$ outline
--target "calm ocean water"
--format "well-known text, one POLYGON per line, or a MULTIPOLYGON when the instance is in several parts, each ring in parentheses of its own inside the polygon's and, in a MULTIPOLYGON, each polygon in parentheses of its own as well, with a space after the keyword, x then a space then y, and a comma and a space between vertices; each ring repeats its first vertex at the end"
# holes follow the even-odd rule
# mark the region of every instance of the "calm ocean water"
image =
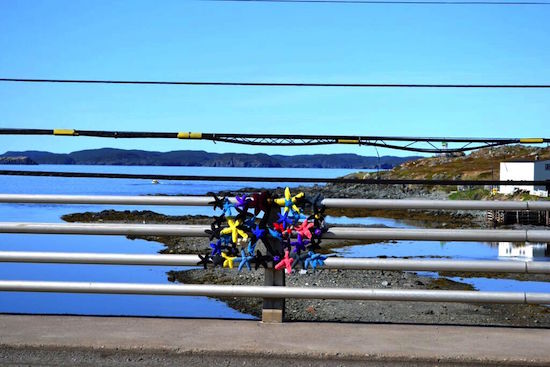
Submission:
MULTIPOLYGON (((221 302, 204 297, 56 294, 0 292, 0 313, 45 313, 68 314, 174 316, 201 317, 250 318, 250 316, 234 311, 221 302)), ((163 182, 154 186, 150 180, 136 180, 0 176, 0 193, 96 195, 194 194, 204 194, 209 191, 227 190, 253 186, 257 187, 258 183, 243 182, 223 183, 195 181, 191 182, 163 182)), ((79 265, 37 264, 5 264, 0 264, 0 280, 34 280, 69 281, 159 283, 167 283, 166 271, 179 269, 174 267, 79 265)), ((91 236, 0 234, 0 251, 106 252, 119 253, 150 254, 156 253, 162 248, 161 244, 140 240, 129 240, 123 236, 91 236)), ((177 167, 40 165, 36 166, 2 166, 3 169, 19 169, 53 171, 107 172, 161 174, 202 175, 229 175, 274 177, 293 176, 316 177, 338 177, 354 171, 342 169, 280 169, 246 168, 177 167)), ((60 218, 63 214, 87 211, 97 211, 114 207, 86 205, 56 205, 0 204, 0 221, 63 222, 60 218)), ((213 209, 204 207, 150 207, 142 206, 134 209, 146 209, 168 214, 180 215, 187 214, 213 214, 213 209)), ((267 183, 261 187, 272 188, 285 184, 267 183)), ((134 207, 119 206, 114 209, 126 210, 134 207)))
MULTIPOLYGON (((251 317, 231 309, 221 302, 204 297, 190 297, 21 293, 0 292, 0 313, 45 313, 68 314, 119 315, 249 318, 251 317)), ((129 180, 0 176, 0 193, 100 195, 191 194, 204 194, 209 191, 227 190, 260 185, 248 182, 223 183, 201 182, 162 182, 155 186, 148 180, 129 180)), ((179 269, 174 267, 78 265, 40 264, 0 264, 0 280, 36 280, 69 281, 157 283, 167 283, 166 271, 179 269)), ((139 240, 129 240, 122 236, 91 236, 0 234, 0 251, 108 252, 119 253, 154 254, 162 248, 161 244, 139 240)), ((166 167, 120 166, 73 166, 41 165, 37 166, 2 166, 7 169, 95 172, 200 175, 230 175, 275 177, 292 176, 315 177, 338 177, 355 171, 344 169, 288 169, 254 168, 166 167)), ((511 259, 507 257, 499 257, 499 244, 458 242, 399 241, 395 243, 384 243, 349 247, 338 251, 343 256, 357 257, 396 256, 429 256, 463 259, 511 259)), ((213 214, 212 208, 203 207, 128 207, 124 206, 112 207, 88 205, 56 205, 0 204, 0 221, 60 222, 63 214, 87 211, 98 211, 108 208, 121 209, 146 209, 168 214, 213 214)), ((550 283, 477 278, 463 279, 481 290, 511 290, 526 289, 530 291, 550 292, 550 283)), ((378 218, 363 218, 329 217, 329 222, 336 224, 382 224, 392 227, 412 227, 400 221, 378 218)), ((267 183, 261 187, 270 188, 285 185, 267 183)), ((536 257, 531 260, 548 261, 544 256, 545 246, 542 257, 536 257)))

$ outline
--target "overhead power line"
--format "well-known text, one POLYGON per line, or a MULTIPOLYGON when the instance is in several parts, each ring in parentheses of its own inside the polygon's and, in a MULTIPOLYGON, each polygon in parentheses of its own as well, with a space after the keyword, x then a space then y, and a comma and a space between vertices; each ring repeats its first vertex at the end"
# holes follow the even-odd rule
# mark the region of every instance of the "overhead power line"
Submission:
POLYGON ((364 4, 399 5, 493 5, 516 6, 543 5, 550 5, 550 2, 536 1, 520 2, 522 1, 437 1, 439 0, 431 1, 400 1, 382 0, 378 1, 374 0, 202 0, 200 1, 213 2, 236 2, 259 3, 302 3, 325 4, 364 4))
POLYGON ((87 84, 109 84, 132 85, 170 85, 193 86, 222 86, 253 87, 337 87, 360 88, 467 88, 490 89, 546 89, 550 88, 550 84, 436 84, 430 83, 426 84, 420 83, 312 83, 290 82, 286 83, 274 82, 231 82, 209 81, 164 81, 110 80, 67 79, 38 79, 16 78, 0 78, 0 82, 39 83, 87 84))
POLYGON ((488 147, 494 147, 519 143, 532 144, 550 143, 550 138, 471 138, 417 137, 381 136, 335 135, 272 134, 207 133, 195 132, 143 132, 121 131, 91 130, 59 129, 22 129, 0 128, 0 135, 36 135, 77 136, 124 139, 137 138, 158 138, 169 139, 202 140, 248 145, 267 146, 305 146, 345 144, 369 146, 425 153, 442 153, 465 152, 488 147), (454 148, 439 148, 433 143, 456 143, 462 146, 454 148))
POLYGON ((392 185, 465 185, 473 186, 500 185, 528 185, 543 186, 550 185, 550 180, 525 181, 521 180, 511 181, 489 180, 449 180, 427 179, 370 179, 348 178, 322 178, 300 177, 276 177, 254 176, 217 176, 142 174, 110 173, 74 172, 38 171, 13 170, 0 170, 0 175, 9 176, 59 177, 72 178, 101 178, 124 179, 139 179, 173 181, 200 181, 229 182, 296 183, 322 183, 345 184, 366 184, 371 185, 375 184, 392 185))

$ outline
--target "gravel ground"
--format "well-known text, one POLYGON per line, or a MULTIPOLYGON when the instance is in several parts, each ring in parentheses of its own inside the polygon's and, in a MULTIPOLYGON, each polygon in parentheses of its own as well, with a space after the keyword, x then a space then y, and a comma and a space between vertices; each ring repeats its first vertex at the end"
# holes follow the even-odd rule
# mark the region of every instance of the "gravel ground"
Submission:
MULTIPOLYGON (((286 303, 285 316, 286 320, 303 321, 375 322, 474 325, 494 325, 544 327, 550 327, 550 308, 530 305, 510 305, 410 302, 327 300, 288 299, 286 303)), ((363 288, 393 289, 423 289, 472 290, 471 286, 446 279, 423 277, 411 272, 383 271, 352 271, 322 269, 304 274, 286 275, 286 286, 299 287, 363 288)), ((176 271, 168 273, 169 280, 173 282, 195 284, 212 284, 263 285, 263 272, 238 272, 234 270, 216 268, 207 270, 176 271)), ((262 299, 230 298, 223 298, 231 308, 260 317, 262 299)))

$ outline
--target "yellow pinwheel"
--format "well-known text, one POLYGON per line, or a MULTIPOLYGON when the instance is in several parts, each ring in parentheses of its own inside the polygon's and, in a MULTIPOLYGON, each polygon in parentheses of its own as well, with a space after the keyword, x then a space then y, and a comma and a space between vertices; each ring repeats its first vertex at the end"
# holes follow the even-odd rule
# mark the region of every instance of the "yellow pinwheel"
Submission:
POLYGON ((240 235, 240 236, 245 239, 249 237, 248 236, 246 232, 239 228, 241 224, 240 220, 235 220, 231 218, 227 218, 227 222, 229 227, 223 229, 220 233, 223 234, 231 234, 232 236, 232 242, 236 244, 238 240, 238 236, 240 235))
POLYGON ((227 255, 228 254, 222 252, 222 256, 225 260, 224 259, 223 266, 224 268, 228 267, 231 269, 232 269, 234 265, 234 259, 235 261, 236 257, 231 257, 227 255))
POLYGON ((300 213, 300 209, 295 205, 297 201, 303 197, 305 193, 301 192, 294 196, 291 196, 290 189, 286 186, 284 193, 284 198, 278 198, 273 201, 278 205, 282 207, 284 206, 284 211, 285 213, 291 210, 297 213, 300 213))

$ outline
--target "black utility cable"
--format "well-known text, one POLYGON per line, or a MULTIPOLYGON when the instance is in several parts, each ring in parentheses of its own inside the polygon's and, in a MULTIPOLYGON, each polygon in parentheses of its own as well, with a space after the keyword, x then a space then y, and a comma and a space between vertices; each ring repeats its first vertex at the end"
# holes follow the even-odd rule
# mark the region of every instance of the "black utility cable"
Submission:
POLYGON ((366 184, 371 185, 375 184, 392 185, 470 185, 474 186, 497 185, 530 185, 543 186, 550 185, 550 181, 510 181, 488 180, 441 180, 409 179, 366 179, 344 178, 317 178, 295 177, 283 177, 213 176, 175 175, 139 174, 103 173, 77 172, 28 171, 22 170, 0 170, 0 175, 7 176, 27 176, 50 177, 89 178, 137 179, 175 181, 205 181, 228 182, 254 182, 271 183, 276 182, 285 183, 289 182, 296 183, 322 183, 345 184, 366 184))
POLYGON ((288 82, 290 83, 268 82, 230 82, 208 81, 156 81, 102 80, 70 79, 39 79, 17 78, 0 78, 0 82, 46 83, 95 84, 121 84, 144 85, 176 85, 199 86, 232 86, 255 87, 341 87, 364 88, 459 88, 524 89, 539 89, 550 88, 550 84, 450 84, 394 83, 310 83, 288 82))
POLYGON ((253 134, 219 133, 179 132, 143 132, 121 131, 87 130, 61 129, 22 129, 0 128, 0 135, 45 135, 78 136, 109 138, 166 138, 192 140, 203 140, 247 145, 266 146, 305 146, 324 145, 347 144, 369 146, 423 153, 448 153, 465 152, 483 148, 522 143, 533 144, 550 143, 550 138, 472 138, 462 137, 456 138, 434 137, 367 136, 333 135, 274 134, 253 134), (431 143, 435 142, 444 143, 463 143, 463 147, 451 148, 437 148, 431 143), (413 144, 427 143, 430 147, 418 147, 413 144), (407 142, 407 145, 399 145, 395 142, 407 142))
POLYGON ((198 1, 215 2, 233 2, 264 3, 294 3, 335 4, 364 4, 399 5, 503 5, 507 6, 542 5, 550 5, 550 2, 538 2, 502 1, 427 1, 393 1, 389 0, 385 1, 383 0, 379 1, 373 0, 200 0, 198 1))

